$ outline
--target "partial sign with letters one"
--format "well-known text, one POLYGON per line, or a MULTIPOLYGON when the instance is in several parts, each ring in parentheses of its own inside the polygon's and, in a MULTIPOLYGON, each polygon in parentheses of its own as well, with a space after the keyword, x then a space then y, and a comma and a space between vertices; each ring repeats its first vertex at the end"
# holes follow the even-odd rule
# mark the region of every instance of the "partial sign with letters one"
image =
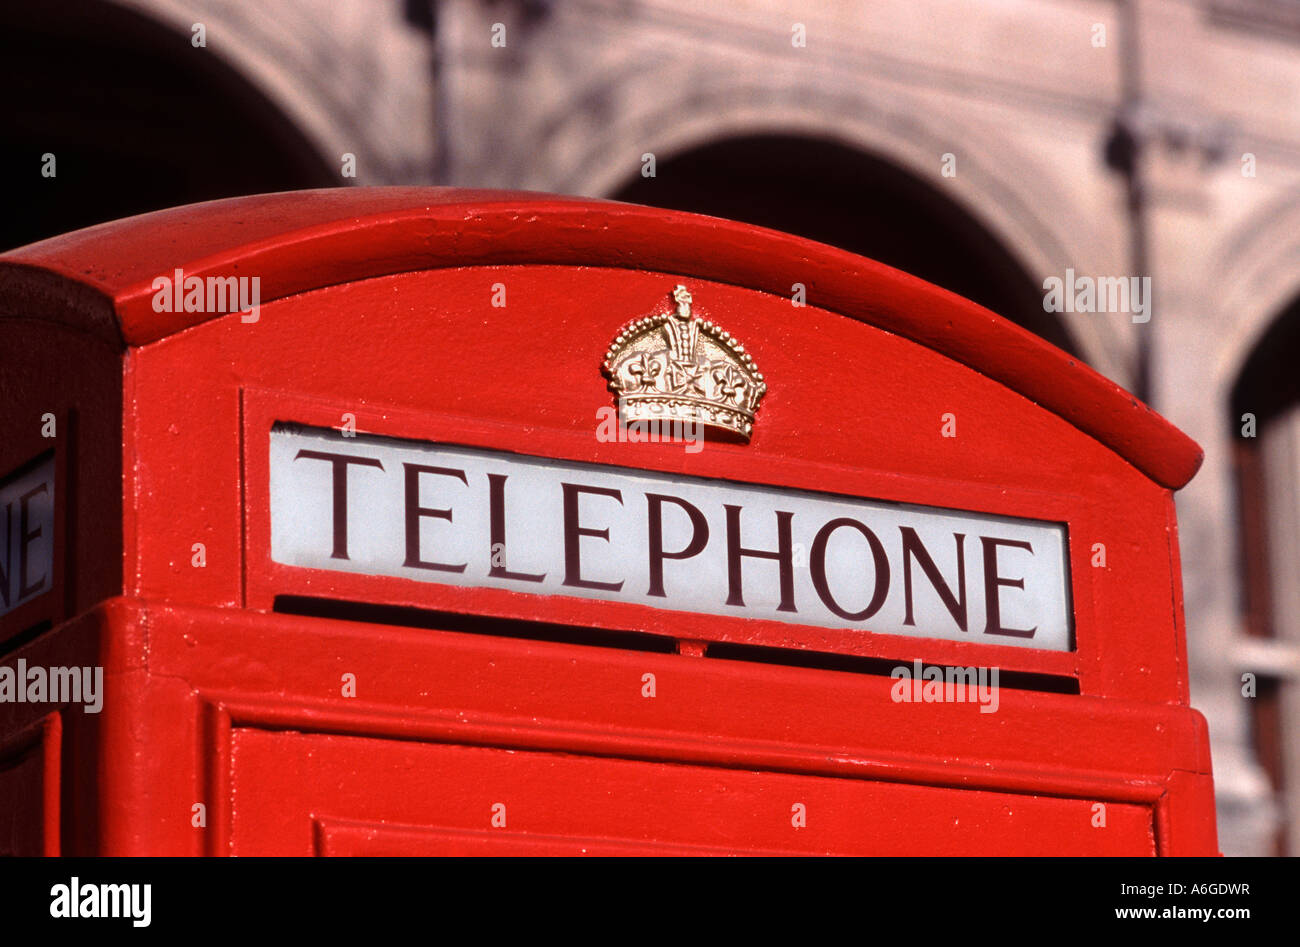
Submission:
POLYGON ((0 610, 0 616, 52 589, 54 554, 55 468, 54 455, 50 454, 26 466, 0 482, 0 517, 4 518, 0 532, 0 610))
POLYGON ((365 436, 346 438, 331 430, 276 425, 270 439, 271 554, 281 564, 530 593, 630 601, 667 609, 831 627, 1067 651, 1073 648, 1066 530, 1063 524, 541 458, 492 450, 365 436))

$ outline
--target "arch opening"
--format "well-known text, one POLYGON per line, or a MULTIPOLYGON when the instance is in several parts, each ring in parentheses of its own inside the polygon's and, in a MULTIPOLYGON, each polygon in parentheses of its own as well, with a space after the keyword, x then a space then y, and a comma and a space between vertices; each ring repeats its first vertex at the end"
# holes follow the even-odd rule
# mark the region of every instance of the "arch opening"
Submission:
POLYGON ((714 141, 657 162, 655 178, 636 177, 611 195, 614 199, 744 221, 820 241, 885 263, 966 297, 1007 318, 1079 358, 1080 348, 1059 319, 1042 308, 1042 290, 997 238, 955 201, 894 163, 835 141, 801 136, 764 134, 714 141))
POLYGON ((304 136, 277 107, 210 48, 193 48, 191 37, 136 12, 104 2, 75 0, 57 4, 9 4, 0 9, 0 80, 7 92, 0 110, 0 163, 9 211, 0 225, 0 248, 7 249, 92 224, 172 206, 244 194, 338 185, 340 180, 304 136), (54 177, 43 176, 45 154, 55 155, 54 177))
POLYGON ((1300 851, 1300 803, 1293 787, 1300 783, 1300 751, 1286 735, 1300 731, 1300 675, 1286 668, 1300 664, 1300 529, 1300 376, 1295 369, 1295 355, 1300 352, 1300 297, 1277 315, 1244 361, 1231 392, 1229 422, 1239 517, 1238 564, 1242 581, 1239 605, 1247 635, 1269 639, 1273 647, 1291 655, 1291 662, 1257 675, 1254 698, 1250 704, 1250 736, 1257 757, 1272 784, 1280 815, 1273 842, 1274 854, 1285 855, 1300 851))

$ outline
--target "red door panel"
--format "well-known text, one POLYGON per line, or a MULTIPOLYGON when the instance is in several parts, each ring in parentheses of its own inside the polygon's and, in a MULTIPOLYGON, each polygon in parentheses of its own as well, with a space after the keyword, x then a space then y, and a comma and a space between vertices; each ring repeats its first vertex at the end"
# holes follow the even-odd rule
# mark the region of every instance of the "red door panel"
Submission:
POLYGON ((238 728, 232 734, 233 853, 238 855, 621 854, 821 854, 1154 855, 1151 810, 1143 805, 1107 803, 1105 828, 1093 828, 1093 800, 1059 798, 539 752, 238 728), (795 805, 803 805, 807 827, 793 826, 795 805))

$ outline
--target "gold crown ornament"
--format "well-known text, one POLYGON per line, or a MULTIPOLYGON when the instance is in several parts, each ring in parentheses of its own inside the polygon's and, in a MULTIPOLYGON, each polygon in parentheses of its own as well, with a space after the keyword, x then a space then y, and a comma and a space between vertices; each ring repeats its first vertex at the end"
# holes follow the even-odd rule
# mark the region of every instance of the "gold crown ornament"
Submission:
POLYGON ((693 421, 739 434, 746 439, 751 435, 756 412, 767 386, 751 358, 735 338, 711 321, 703 321, 691 312, 692 297, 685 286, 679 284, 672 293, 675 310, 646 316, 623 327, 609 347, 603 366, 611 390, 617 394, 621 416, 625 424, 640 421, 693 421))

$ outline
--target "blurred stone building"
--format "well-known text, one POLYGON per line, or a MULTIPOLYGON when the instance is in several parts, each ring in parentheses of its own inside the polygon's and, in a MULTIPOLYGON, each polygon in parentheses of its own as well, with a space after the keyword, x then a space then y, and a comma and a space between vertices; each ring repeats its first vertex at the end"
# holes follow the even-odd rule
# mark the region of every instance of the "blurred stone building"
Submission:
POLYGON ((1300 373, 1300 8, 1299 0, 803 0, 258 0, 71 0, 0 13, 6 248, 113 217, 220 196, 304 187, 403 183, 535 189, 623 199, 737 218, 808 236, 880 259, 971 297, 1068 350, 1147 400, 1206 448, 1205 468, 1178 497, 1193 701, 1210 719, 1223 851, 1230 854, 1300 853, 1300 373), (1095 277, 1151 276, 1152 316, 1044 312, 1043 280, 1069 271, 1095 277), (57 176, 40 175, 45 154, 57 156, 57 176))

